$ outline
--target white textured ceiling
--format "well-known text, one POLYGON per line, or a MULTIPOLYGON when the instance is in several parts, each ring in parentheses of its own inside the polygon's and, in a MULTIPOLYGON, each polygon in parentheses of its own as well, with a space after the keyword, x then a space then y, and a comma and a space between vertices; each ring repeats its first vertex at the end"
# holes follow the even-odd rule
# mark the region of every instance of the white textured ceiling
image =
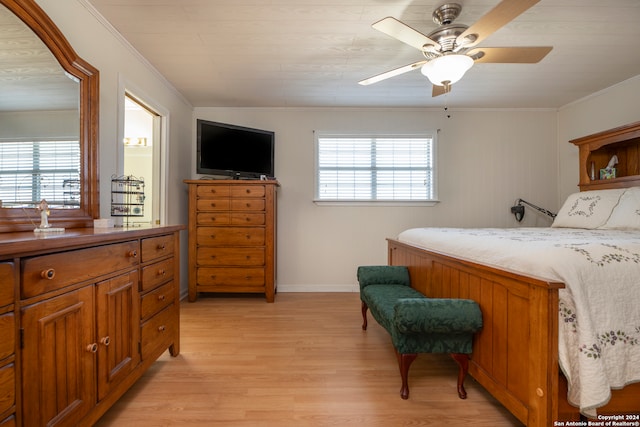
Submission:
POLYGON ((77 82, 69 78, 44 43, 16 16, 3 6, 0 6, 0 111, 60 110, 77 109, 79 102, 79 90, 77 82))
MULTIPOLYGON (((476 64, 448 95, 432 98, 430 82, 417 70, 370 86, 358 86, 358 80, 422 59, 420 52, 371 28, 371 23, 390 15, 426 34, 438 26, 431 19, 432 11, 445 1, 421 0, 86 0, 195 106, 232 106, 255 107, 314 106, 429 107, 558 107, 640 74, 640 0, 543 0, 480 43, 481 47, 520 46, 553 46, 551 53, 538 64, 476 64)), ((457 0, 464 7, 456 23, 472 24, 497 4, 499 0, 457 0)))

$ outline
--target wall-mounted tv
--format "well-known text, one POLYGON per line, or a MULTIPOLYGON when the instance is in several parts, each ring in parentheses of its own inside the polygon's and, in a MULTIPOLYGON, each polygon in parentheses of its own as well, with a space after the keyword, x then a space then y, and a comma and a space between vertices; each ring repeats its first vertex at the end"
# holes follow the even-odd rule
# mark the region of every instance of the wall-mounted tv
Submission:
POLYGON ((271 131, 249 128, 240 126, 197 119, 197 174, 228 176, 238 179, 243 178, 259 178, 263 176, 270 178, 274 178, 274 151, 275 133, 271 131))

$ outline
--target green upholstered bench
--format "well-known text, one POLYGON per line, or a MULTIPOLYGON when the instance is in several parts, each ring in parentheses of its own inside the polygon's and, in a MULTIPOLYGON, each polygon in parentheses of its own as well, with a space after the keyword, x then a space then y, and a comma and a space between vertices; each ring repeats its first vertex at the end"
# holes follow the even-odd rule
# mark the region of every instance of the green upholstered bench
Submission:
POLYGON ((449 299, 429 298, 411 287, 408 268, 403 266, 360 266, 357 272, 360 289, 360 297, 362 302, 363 330, 367 329, 367 309, 377 322, 386 329, 391 336, 398 360, 402 382, 400 394, 403 399, 407 399, 409 395, 408 378, 409 367, 419 353, 449 353, 459 366, 459 371, 457 387, 459 398, 466 399, 464 380, 468 370, 469 355, 472 351, 473 334, 482 327, 482 316, 479 306, 475 301, 463 299, 449 299))

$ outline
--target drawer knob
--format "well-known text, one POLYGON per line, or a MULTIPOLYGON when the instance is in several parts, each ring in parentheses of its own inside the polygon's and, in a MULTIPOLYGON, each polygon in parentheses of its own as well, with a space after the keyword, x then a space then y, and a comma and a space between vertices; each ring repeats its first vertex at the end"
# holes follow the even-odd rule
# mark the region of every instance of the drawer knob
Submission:
POLYGON ((159 271, 158 269, 158 273, 157 271, 158 276, 164 276, 166 273, 164 269, 160 269, 159 271))
POLYGON ((48 280, 52 280, 55 276, 55 269, 51 268, 44 270, 41 273, 41 277, 48 280))
POLYGON ((165 244, 159 244, 157 247, 158 250, 164 250, 166 249, 165 244))
POLYGON ((216 207, 216 203, 213 203, 213 202, 209 205, 212 207, 216 207))
POLYGON ((106 336, 100 339, 100 343, 104 345, 105 346, 109 346, 110 342, 110 337, 108 336, 106 336))
POLYGON ((248 235, 246 235, 247 240, 250 240, 251 239, 251 235, 246 234, 248 235))
POLYGON ((246 193, 249 194, 251 193, 251 190, 250 189, 246 189, 246 193))
POLYGON ((251 204, 250 203, 246 203, 246 207, 249 207, 247 208, 251 207, 251 204))
POLYGON ((158 297, 157 297, 159 301, 164 301, 165 299, 165 295, 161 294, 163 295, 158 295, 158 297))
POLYGON ((164 325, 162 325, 158 327, 158 331, 161 332, 165 332, 166 328, 166 326, 164 325))
POLYGON ((137 258, 137 250, 131 250, 128 254, 129 257, 133 258, 137 258))
POLYGON ((98 349, 98 347, 97 343, 91 343, 93 344, 88 344, 86 347, 86 351, 92 353, 96 353, 98 349))

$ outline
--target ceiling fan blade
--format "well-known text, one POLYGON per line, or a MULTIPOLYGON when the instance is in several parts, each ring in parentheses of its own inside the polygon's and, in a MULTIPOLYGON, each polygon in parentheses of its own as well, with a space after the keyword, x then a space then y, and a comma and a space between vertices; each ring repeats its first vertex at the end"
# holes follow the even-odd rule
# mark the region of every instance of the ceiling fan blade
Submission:
POLYGON ((476 45, 502 27, 539 2, 541 0, 503 0, 501 2, 457 37, 456 42, 457 46, 471 47, 476 45))
POLYGON ((476 63, 536 63, 543 59, 552 49, 552 47, 499 47, 495 48, 478 48, 470 50, 466 55, 472 57, 476 63))
POLYGON ((396 39, 417 49, 422 51, 424 45, 433 45, 436 50, 440 50, 441 48, 439 44, 425 35, 396 19, 392 17, 387 17, 372 24, 373 28, 396 39))
POLYGON ((408 72, 420 67, 429 61, 423 60, 394 69, 360 81, 358 83, 361 85, 368 85, 408 72))

